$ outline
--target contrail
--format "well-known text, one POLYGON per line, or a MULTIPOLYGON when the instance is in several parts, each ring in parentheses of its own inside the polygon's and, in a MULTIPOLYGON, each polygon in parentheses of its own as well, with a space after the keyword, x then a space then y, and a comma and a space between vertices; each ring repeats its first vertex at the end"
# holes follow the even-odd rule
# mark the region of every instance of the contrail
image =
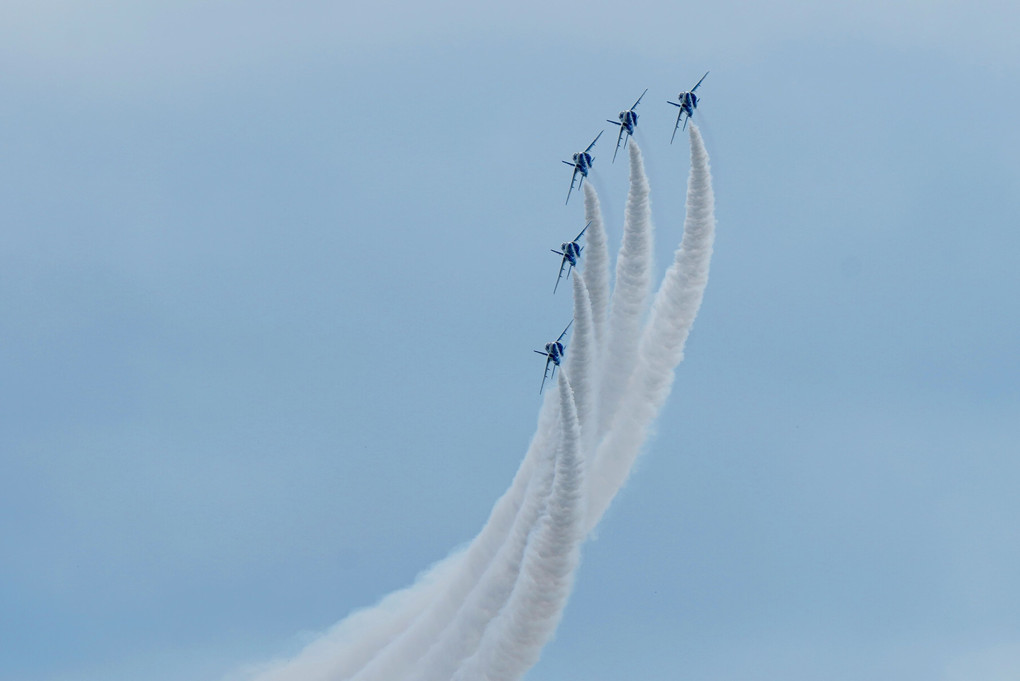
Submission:
POLYGON ((565 371, 560 371, 559 390, 562 419, 562 441, 556 461, 555 483, 542 523, 529 543, 523 565, 509 602, 486 632, 478 652, 461 667, 453 677, 453 681, 517 681, 537 662, 542 648, 553 635, 573 585, 573 576, 579 562, 584 512, 583 461, 581 457, 581 435, 572 392, 565 371))
MULTIPOLYGON (((520 512, 511 536, 467 602, 457 614, 457 621, 444 632, 442 640, 430 650, 428 655, 415 665, 419 671, 411 679, 448 679, 459 663, 475 651, 488 623, 498 612, 509 597, 517 576, 531 529, 544 509, 543 503, 552 483, 552 460, 550 456, 547 480, 543 469, 532 482, 536 496, 532 498, 532 488, 528 490, 529 496, 526 508, 520 512)), ((594 371, 594 352, 591 307, 584 275, 575 270, 574 285, 574 325, 563 370, 574 378, 572 382, 579 429, 583 430, 582 414, 589 419, 592 400, 589 377, 594 371)), ((551 436, 543 439, 550 442, 551 436)))
POLYGON ((496 503, 486 524, 468 547, 449 556, 424 574, 414 584, 388 596, 375 606, 351 614, 292 658, 265 665, 250 681, 337 681, 349 679, 370 663, 382 667, 409 658, 408 654, 396 654, 402 647, 400 641, 414 648, 423 645, 423 631, 427 646, 440 634, 451 609, 455 611, 504 542, 519 513, 536 468, 545 452, 556 447, 559 403, 555 400, 546 400, 540 413, 538 429, 510 487, 496 503), (429 633, 424 625, 414 626, 419 620, 437 624, 437 628, 429 633), (375 662, 377 657, 388 662, 375 662))
POLYGON ((587 531, 593 529, 626 479, 646 437, 648 428, 668 397, 673 381, 675 368, 683 358, 684 345, 702 300, 707 281, 715 230, 714 202, 708 156, 697 126, 692 123, 690 127, 691 162, 684 233, 674 261, 653 301, 650 316, 639 346, 637 362, 619 411, 597 451, 589 493, 587 531))
POLYGON ((447 629, 454 627, 454 618, 469 619, 475 623, 485 618, 484 611, 490 600, 504 601, 490 594, 492 580, 499 581, 508 570, 516 574, 521 558, 514 554, 514 539, 523 532, 525 538, 540 514, 552 480, 552 458, 558 438, 559 406, 555 400, 547 400, 541 411, 539 427, 511 488, 491 512, 489 520, 466 551, 457 575, 437 597, 433 605, 362 670, 353 677, 358 681, 387 681, 405 678, 442 636, 463 644, 465 630, 470 633, 470 625, 461 627, 451 636, 447 629), (470 608, 480 600, 483 607, 481 616, 470 608), (474 601, 466 603, 469 595, 474 596, 474 601))
POLYGON ((594 383, 598 356, 594 342, 594 332, 591 303, 584 273, 575 272, 573 288, 573 328, 564 368, 570 375, 582 438, 582 455, 585 455, 585 465, 590 463, 586 454, 594 447, 596 430, 594 401, 597 395, 594 383))
POLYGON ((610 294, 609 255, 607 240, 598 195, 590 182, 584 185, 585 221, 592 223, 586 234, 586 240, 584 266, 585 277, 589 292, 592 311, 595 341, 600 348, 604 346, 606 338, 606 327, 610 294))
POLYGON ((632 139, 629 148, 630 172, 630 185, 626 207, 623 237, 617 262, 615 283, 610 301, 607 343, 602 358, 602 380, 600 384, 599 437, 603 436, 610 426, 623 392, 633 369, 642 320, 651 290, 651 275, 653 259, 653 231, 649 199, 650 189, 644 169, 642 154, 637 142, 632 139))
POLYGON ((376 674, 365 679, 406 679, 410 681, 444 681, 449 679, 461 663, 475 653, 487 626, 498 614, 510 597, 518 578, 525 552, 534 529, 545 511, 555 474, 556 454, 560 438, 560 401, 547 399, 547 403, 555 406, 547 411, 557 417, 542 423, 543 436, 535 440, 543 442, 543 447, 535 449, 538 465, 527 491, 527 495, 511 531, 499 551, 452 620, 442 631, 434 631, 435 636, 441 634, 435 644, 423 655, 409 656, 404 659, 405 667, 399 675, 384 676, 376 674))
POLYGON ((464 552, 457 552, 437 564, 425 573, 411 586, 390 594, 374 606, 352 613, 302 650, 295 658, 278 660, 250 667, 247 677, 254 681, 326 681, 348 678, 379 650, 385 646, 444 591, 455 576, 464 552))

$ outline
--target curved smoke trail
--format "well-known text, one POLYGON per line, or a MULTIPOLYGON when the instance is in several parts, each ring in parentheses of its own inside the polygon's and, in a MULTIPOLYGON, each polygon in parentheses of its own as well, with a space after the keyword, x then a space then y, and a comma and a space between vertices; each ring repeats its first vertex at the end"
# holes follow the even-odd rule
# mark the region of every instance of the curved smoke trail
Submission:
POLYGON ((630 173, 630 186, 626 205, 623 238, 617 261, 615 282, 610 300, 607 341, 602 358, 602 380, 600 385, 599 430, 600 438, 608 430, 635 362, 635 355, 641 324, 651 289, 651 276, 653 260, 653 232, 649 201, 650 190, 644 168, 642 154, 636 141, 631 140, 629 147, 630 173))
POLYGON ((606 328, 610 295, 609 252, 605 229, 598 196, 591 183, 585 183, 584 190, 585 220, 592 222, 585 235, 586 243, 584 250, 584 270, 589 293, 592 311, 595 341, 599 347, 603 347, 606 337, 606 328))
MULTIPOLYGON (((539 462, 526 498, 508 537, 463 605, 456 610, 452 620, 444 630, 432 633, 441 635, 427 653, 418 657, 411 656, 404 659, 404 673, 398 676, 372 675, 372 679, 407 679, 411 681, 426 681, 449 679, 460 664, 475 653, 486 629, 508 601, 517 582, 526 550, 534 529, 546 511, 546 506, 555 476, 556 451, 559 445, 560 418, 543 423, 546 429, 542 441, 547 445, 539 450, 539 462)), ((547 400, 547 404, 556 405, 550 412, 559 415, 562 407, 556 400, 547 400)))
POLYGON ((691 167, 688 185, 687 212, 681 244, 654 300, 648 322, 638 347, 637 362, 619 411, 597 451, 589 493, 588 530, 593 529, 626 479, 646 437, 648 428, 662 407, 671 389, 676 366, 682 361, 684 345, 701 304, 707 281, 715 230, 714 201, 708 157, 697 125, 690 125, 691 167))
POLYGON ((592 450, 596 430, 594 401, 597 395, 594 384, 595 366, 598 356, 594 340, 594 331, 591 302, 584 274, 576 271, 573 286, 573 328, 570 345, 570 350, 565 361, 565 369, 570 375, 582 438, 582 454, 592 450))
POLYGON ((562 419, 562 440, 557 458, 554 488, 540 526, 531 540, 516 584, 509 602, 487 631, 478 652, 461 667, 453 677, 453 681, 516 681, 537 661, 542 649, 555 631, 573 584, 573 577, 579 562, 584 515, 583 462, 581 455, 581 437, 573 395, 565 371, 561 371, 558 380, 562 419))
POLYGON ((346 679, 365 664, 377 651, 387 645, 442 593, 455 578, 464 552, 456 552, 438 563, 420 576, 413 585, 390 594, 374 606, 353 613, 338 623, 292 658, 277 660, 252 667, 246 677, 253 681, 331 681, 335 679, 346 679))
POLYGON ((502 548, 519 514, 536 469, 540 465, 544 453, 554 446, 558 421, 558 402, 550 400, 543 404, 536 433, 510 487, 496 503, 486 524, 468 547, 451 555, 420 576, 413 585, 387 596, 377 605, 350 615, 300 652, 296 657, 265 665, 250 681, 340 681, 352 678, 368 665, 381 669, 402 671, 415 661, 414 653, 432 645, 498 551, 502 548), (431 630, 424 623, 435 625, 431 630))

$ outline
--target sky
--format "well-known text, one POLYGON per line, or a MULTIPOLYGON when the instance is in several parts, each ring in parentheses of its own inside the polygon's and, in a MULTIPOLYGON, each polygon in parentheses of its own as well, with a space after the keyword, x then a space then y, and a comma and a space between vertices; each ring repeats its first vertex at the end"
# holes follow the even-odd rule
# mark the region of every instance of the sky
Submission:
POLYGON ((221 680, 250 664, 290 653, 354 609, 370 605, 472 538, 511 479, 534 431, 542 364, 532 351, 559 333, 570 314, 570 295, 552 293, 559 258, 547 252, 584 227, 580 196, 563 205, 571 171, 560 163, 605 127, 591 179, 601 195, 611 247, 620 241, 627 163, 612 163, 608 123, 647 87, 638 132, 649 176, 660 275, 680 238, 688 160, 686 144, 668 145, 676 110, 665 103, 707 71, 697 116, 712 163, 718 225, 709 286, 669 402, 635 472, 583 552, 576 587, 556 636, 528 677, 534 681, 640 679, 1015 679, 1020 673, 1020 500, 1020 382, 1016 216, 1020 213, 1018 7, 1006 2, 676 3, 414 3, 106 2, 7 2, 0 4, 0 206, 0 642, 0 681, 221 680))

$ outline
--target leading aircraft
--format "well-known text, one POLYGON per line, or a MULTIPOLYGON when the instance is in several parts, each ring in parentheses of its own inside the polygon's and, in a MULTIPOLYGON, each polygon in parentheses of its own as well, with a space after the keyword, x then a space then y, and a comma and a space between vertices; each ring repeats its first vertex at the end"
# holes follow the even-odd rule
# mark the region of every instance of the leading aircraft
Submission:
POLYGON ((694 93, 707 76, 709 72, 706 73, 691 90, 679 93, 678 97, 679 103, 667 100, 667 103, 679 107, 678 118, 670 141, 672 145, 676 130, 680 127, 681 119, 683 118, 683 129, 685 130, 687 122, 692 116, 698 104, 698 98, 694 93), (682 117, 686 114, 686 118, 682 117))
POLYGON ((554 376, 556 368, 559 366, 564 354, 564 347, 562 340, 572 324, 573 319, 570 321, 556 341, 545 343, 545 352, 536 350, 534 352, 547 357, 544 375, 540 390, 541 395, 546 379, 550 377, 549 370, 550 364, 553 364, 552 376, 554 376))
POLYGON ((588 147, 582 152, 572 154, 572 161, 564 161, 562 162, 573 167, 573 171, 570 188, 565 203, 568 203, 571 192, 574 187, 576 176, 580 172, 582 176, 579 186, 583 185, 583 182, 593 164, 593 158, 590 151, 604 131, 600 132, 588 147))
POLYGON ((620 143, 624 132, 628 134, 627 141, 623 142, 626 149, 627 142, 634 131, 637 124, 638 116, 634 110, 644 96, 647 92, 647 88, 631 108, 620 113, 618 117, 620 121, 613 121, 608 119, 606 121, 620 126, 620 130, 617 144, 613 159, 614 163, 618 151, 620 147, 620 143))
POLYGON ((579 234, 571 242, 565 242, 561 244, 561 250, 550 249, 551 251, 562 256, 561 265, 558 278, 554 290, 554 295, 558 287, 558 284, 563 276, 563 269, 569 264, 570 268, 566 271, 568 279, 571 271, 577 265, 577 261, 583 248, 578 242, 592 222, 590 220, 579 234))

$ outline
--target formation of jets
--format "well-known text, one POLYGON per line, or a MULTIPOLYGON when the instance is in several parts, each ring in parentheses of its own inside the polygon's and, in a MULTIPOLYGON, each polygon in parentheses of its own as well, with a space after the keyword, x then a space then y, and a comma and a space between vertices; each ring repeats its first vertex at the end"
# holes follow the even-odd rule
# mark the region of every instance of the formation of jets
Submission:
MULTIPOLYGON (((569 203, 569 199, 574 188, 582 186, 594 162, 592 150, 604 131, 599 132, 588 146, 582 151, 572 154, 572 161, 562 161, 567 165, 572 167, 571 181, 565 204, 569 203), (580 182, 576 181, 580 173, 580 182)), ((693 116, 698 105, 698 97, 695 93, 710 72, 706 72, 690 90, 679 92, 676 102, 667 99, 667 103, 680 108, 677 117, 670 143, 672 144, 678 129, 686 130, 687 123, 693 116)), ((577 266, 583 247, 578 243, 591 223, 590 221, 572 241, 561 243, 560 250, 550 249, 561 257, 560 269, 554 289, 555 293, 566 269, 566 275, 568 279, 572 269, 577 266)), ((635 110, 648 91, 646 88, 630 108, 619 113, 617 121, 607 119, 607 122, 620 126, 617 143, 613 158, 614 163, 622 142, 622 146, 626 147, 637 126, 638 116, 635 110)), ((544 388, 545 381, 550 377, 550 364, 553 376, 564 355, 563 338, 571 326, 572 320, 556 340, 545 344, 545 350, 535 352, 546 357, 546 364, 540 394, 544 388)))
MULTIPOLYGON (((698 97, 695 93, 710 72, 706 72, 690 90, 679 92, 676 102, 667 99, 667 103, 680 108, 671 139, 671 145, 675 138, 675 134, 678 129, 686 129, 687 121, 692 118, 698 105, 698 97)), ((569 198, 575 186, 581 187, 594 162, 592 150, 604 130, 600 131, 593 141, 583 151, 572 154, 572 161, 562 161, 573 169, 570 186, 565 203, 569 203, 569 198), (580 183, 576 183, 578 174, 581 175, 580 183)), ((614 163, 621 144, 626 148, 630 138, 634 133, 639 119, 635 110, 648 90, 646 89, 629 109, 619 113, 617 121, 607 119, 608 122, 619 126, 618 140, 613 158, 614 163)))

